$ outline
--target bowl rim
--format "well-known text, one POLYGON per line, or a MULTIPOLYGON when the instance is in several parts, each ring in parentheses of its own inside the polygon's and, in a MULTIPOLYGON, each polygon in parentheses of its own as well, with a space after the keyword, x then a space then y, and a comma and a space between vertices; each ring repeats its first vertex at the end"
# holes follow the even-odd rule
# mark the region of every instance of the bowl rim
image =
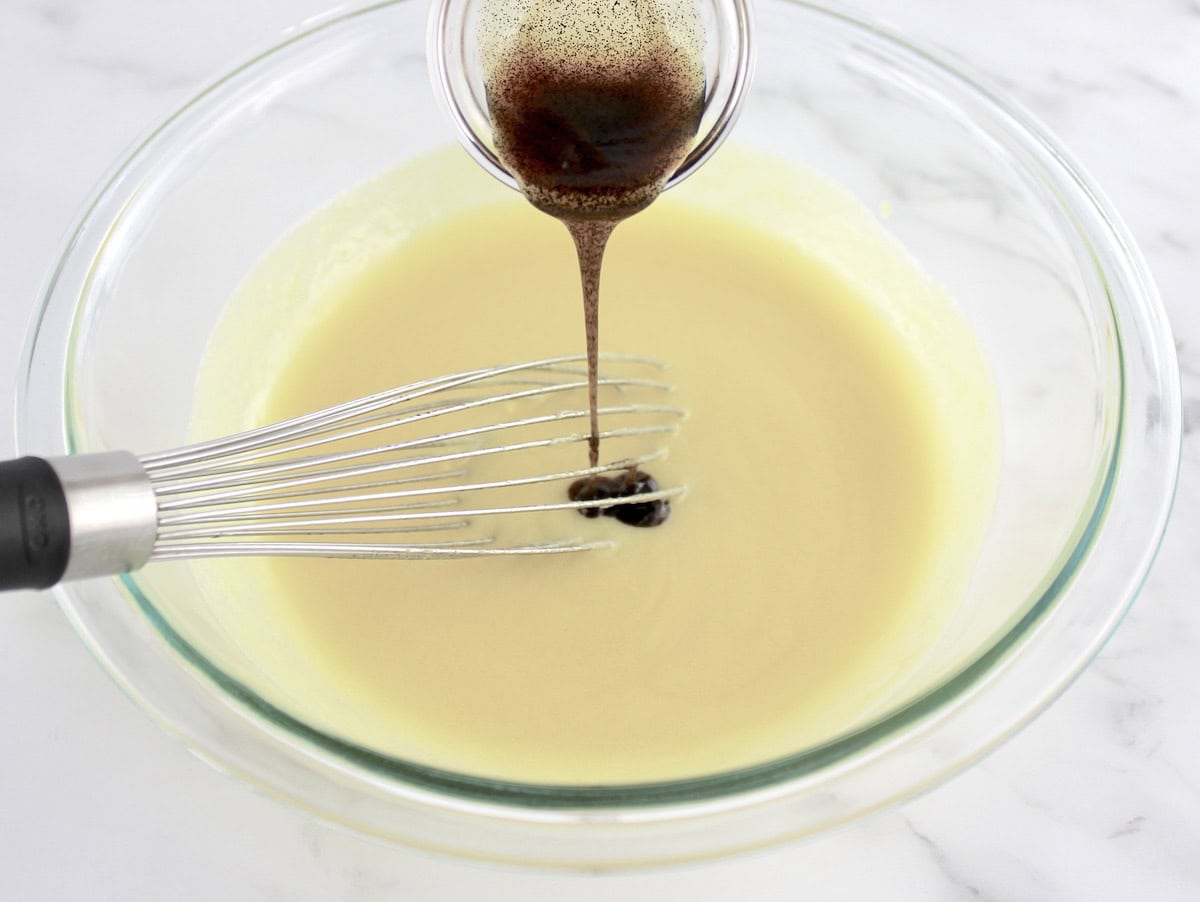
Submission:
MULTIPOLYGON (((392 758, 320 732, 271 705, 214 666, 162 617, 131 576, 114 582, 185 662, 193 690, 215 694, 209 701, 291 760, 302 760, 330 780, 355 782, 394 801, 456 811, 474 817, 539 825, 594 823, 589 816, 604 812, 603 823, 668 823, 759 809, 829 782, 831 775, 866 785, 900 769, 908 774, 889 790, 839 807, 833 814, 791 832, 810 832, 918 792, 964 767, 1014 734, 1070 685, 1115 629, 1144 582, 1166 528, 1178 474, 1182 431, 1179 376, 1168 323, 1149 271, 1128 230, 1099 190, 1034 117, 977 76, 881 26, 842 9, 806 0, 779 0, 895 52, 974 102, 1030 158, 1066 208, 1100 271, 1113 321, 1119 366, 1119 416, 1106 462, 1084 517, 1039 595, 1018 619, 973 661, 909 703, 816 748, 747 768, 682 780, 598 786, 558 786, 485 780, 392 758), (1113 599, 1082 635, 1062 624, 1046 629, 1064 598, 1094 585, 1108 585, 1113 599), (1037 670, 1048 641, 1057 641, 1053 680, 1037 670), (1149 400, 1157 404, 1157 419, 1142 432, 1130 428, 1149 400), (952 737, 953 749, 935 754, 912 747, 952 737), (1029 651, 1036 639, 1043 649, 1035 658, 1029 651)), ((46 284, 27 332, 17 390, 15 438, 23 449, 40 412, 32 388, 38 368, 60 368, 61 451, 73 450, 69 361, 85 326, 80 296, 64 297, 67 270, 105 228, 109 209, 121 209, 137 173, 180 122, 286 49, 413 0, 388 0, 309 24, 209 84, 132 148, 102 181, 80 218, 46 284), (46 348, 62 339, 54 327, 69 322, 66 349, 46 348)), ((203 756, 255 784, 335 820, 346 820, 337 809, 286 786, 163 709, 128 666, 109 649, 73 585, 54 590, 60 605, 93 654, 136 703, 203 756)), ((387 828, 354 822, 354 828, 388 835, 387 828)))

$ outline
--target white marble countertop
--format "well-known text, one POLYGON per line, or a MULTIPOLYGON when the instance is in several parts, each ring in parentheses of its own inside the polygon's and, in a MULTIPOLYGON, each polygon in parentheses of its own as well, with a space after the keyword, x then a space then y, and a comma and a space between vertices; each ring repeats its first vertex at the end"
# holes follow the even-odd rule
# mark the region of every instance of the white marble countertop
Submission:
MULTIPOLYGON (((1093 666, 1036 722, 980 764, 921 798, 816 840, 745 857, 675 870, 613 875, 536 874, 460 862, 391 847, 345 834, 256 794, 198 761, 141 714, 101 672, 48 597, 27 593, 0 598, 0 898, 15 900, 621 899, 1034 900, 1200 900, 1200 490, 1200 3, 1195 0, 961 0, 862 0, 858 5, 908 34, 963 58, 1009 89, 1060 136, 1123 212, 1149 260, 1176 330, 1183 376, 1185 412, 1184 465, 1176 511, 1159 561, 1131 614, 1093 666)), ((325 10, 330 0, 4 0, 0 16, 0 450, 11 450, 10 401, 23 328, 62 239, 93 183, 126 146, 214 75, 268 44, 286 27, 325 10)))

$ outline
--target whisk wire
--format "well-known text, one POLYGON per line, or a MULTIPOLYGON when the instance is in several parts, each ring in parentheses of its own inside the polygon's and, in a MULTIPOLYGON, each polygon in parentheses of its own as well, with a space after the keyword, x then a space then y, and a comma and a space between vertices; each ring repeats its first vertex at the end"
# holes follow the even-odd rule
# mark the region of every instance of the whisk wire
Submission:
MULTIPOLYGON (((491 481, 385 491, 360 492, 352 494, 340 493, 334 497, 313 498, 307 496, 331 489, 271 493, 251 496, 226 502, 206 496, 194 499, 192 506, 181 513, 163 513, 158 520, 161 526, 271 515, 312 509, 337 504, 363 503, 379 501, 391 501, 450 493, 463 493, 528 486, 551 482, 560 482, 639 467, 665 457, 661 449, 643 455, 592 467, 491 481), (223 509, 213 512, 205 509, 219 504, 223 509)), ((358 484, 357 489, 390 482, 358 484)), ((450 501, 430 501, 422 506, 432 506, 450 501)), ((420 503, 414 502, 393 507, 417 507, 420 503)), ((164 510, 182 510, 177 501, 176 506, 164 510)))
MULTIPOLYGON (((349 419, 439 392, 447 391, 513 373, 528 371, 559 372, 562 365, 584 359, 581 354, 497 367, 471 370, 433 379, 428 379, 380 392, 314 412, 221 438, 197 443, 173 450, 142 455, 141 460, 148 471, 187 464, 235 453, 242 449, 271 445, 314 428, 319 431, 344 423, 349 419)), ((606 361, 638 363, 661 369, 663 364, 653 359, 631 355, 603 355, 606 361)), ((656 383, 663 388, 670 389, 665 383, 656 383)), ((494 404, 496 398, 484 400, 494 404)), ((654 380, 642 380, 648 385, 654 380)), ((552 387, 563 383, 548 383, 552 387)))
MULTIPOLYGON (((361 558, 437 559, 515 554, 549 554, 603 547, 606 541, 581 539, 497 545, 491 536, 413 543, 398 538, 409 532, 459 530, 500 516, 533 515, 677 498, 685 492, 682 485, 640 492, 627 498, 509 503, 505 492, 633 469, 665 457, 663 446, 641 451, 597 465, 469 479, 472 466, 504 454, 519 462, 529 452, 588 441, 586 432, 541 433, 590 416, 586 408, 572 407, 484 422, 470 421, 493 407, 515 410, 586 392, 582 354, 459 373, 413 383, 237 435, 140 457, 154 487, 158 509, 158 528, 153 560, 246 555, 312 555, 361 558), (384 432, 414 430, 441 417, 455 418, 443 432, 402 436, 368 448, 355 446, 384 432), (463 505, 461 495, 502 498, 501 503, 463 505), (352 536, 395 534, 394 542, 353 542, 352 536), (348 541, 319 541, 344 536, 348 541)), ((642 441, 674 433, 686 412, 678 406, 640 400, 638 394, 671 392, 670 383, 637 374, 603 375, 600 385, 622 400, 600 409, 601 418, 634 420, 604 429, 600 439, 642 441)), ((656 360, 628 355, 606 355, 605 365, 662 367, 656 360)))

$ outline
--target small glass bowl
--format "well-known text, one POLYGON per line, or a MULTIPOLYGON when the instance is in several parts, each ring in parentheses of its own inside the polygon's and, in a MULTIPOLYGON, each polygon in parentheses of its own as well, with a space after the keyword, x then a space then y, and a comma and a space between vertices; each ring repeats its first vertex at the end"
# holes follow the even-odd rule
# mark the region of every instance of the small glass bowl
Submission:
MULTIPOLYGON (((997 745, 1060 694, 1111 634, 1142 584, 1166 524, 1178 467, 1181 419, 1179 383, 1170 331, 1146 266, 1113 209, 1044 130, 1013 104, 924 50, 843 11, 791 0, 758 2, 757 80, 744 105, 736 139, 824 173, 865 202, 956 300, 978 336, 995 374, 1005 433, 997 507, 970 585, 946 637, 877 718, 823 744, 749 768, 669 783, 573 787, 495 782, 395 759, 322 732, 255 693, 256 665, 222 640, 185 568, 153 567, 127 577, 60 586, 57 599, 84 641, 128 694, 200 755, 277 797, 364 832, 464 855, 553 866, 613 867, 714 856, 818 831, 934 785, 997 745)), ((455 139, 427 82, 424 3, 400 0, 338 17, 294 36, 214 83, 141 142, 102 184, 57 263, 29 337, 18 398, 18 438, 22 451, 53 454, 123 447, 139 451, 175 447, 185 439, 196 373, 226 299, 267 248, 292 226, 354 184, 455 139)))
MULTIPOLYGON (((427 42, 430 76, 438 97, 457 129, 463 146, 489 173, 514 190, 518 183, 497 156, 489 119, 477 37, 481 0, 438 0, 431 9, 427 42)), ((679 184, 709 158, 731 132, 749 85, 754 62, 753 21, 747 0, 696 0, 706 40, 704 59, 706 82, 705 110, 694 146, 676 172, 668 179, 667 188, 679 184)))

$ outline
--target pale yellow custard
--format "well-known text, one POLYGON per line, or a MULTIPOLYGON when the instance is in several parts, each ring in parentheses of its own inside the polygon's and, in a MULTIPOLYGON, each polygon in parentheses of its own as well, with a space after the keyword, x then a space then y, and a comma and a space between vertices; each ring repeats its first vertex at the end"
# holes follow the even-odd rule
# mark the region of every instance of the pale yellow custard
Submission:
MULTIPOLYGON (((590 784, 675 779, 760 763, 825 741, 879 713, 941 631, 963 590, 987 517, 995 480, 998 425, 987 368, 961 315, 861 208, 823 181, 745 152, 726 151, 695 178, 616 230, 605 264, 601 308, 601 348, 661 357, 689 415, 653 475, 689 487, 664 526, 643 531, 561 510, 537 523, 547 536, 611 537, 616 549, 553 557, 451 562, 272 560, 196 565, 196 575, 225 631, 253 663, 242 678, 273 704, 335 736, 417 763, 504 780, 590 784)), ((198 388, 196 431, 213 435, 307 411, 403 382, 474 366, 580 352, 583 340, 577 271, 569 238, 562 227, 448 153, 418 162, 356 190, 283 240, 234 298, 198 388), (255 350, 263 389, 245 411, 246 349, 255 350)), ((562 485, 530 492, 530 501, 564 500, 562 485)))

